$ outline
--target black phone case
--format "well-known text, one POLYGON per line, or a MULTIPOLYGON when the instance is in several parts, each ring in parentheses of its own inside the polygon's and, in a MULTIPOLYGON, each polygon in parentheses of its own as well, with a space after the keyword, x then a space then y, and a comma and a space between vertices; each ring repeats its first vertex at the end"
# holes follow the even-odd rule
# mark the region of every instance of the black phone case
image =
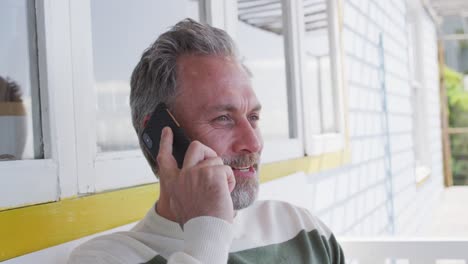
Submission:
POLYGON ((174 136, 173 139, 173 155, 177 162, 179 168, 182 168, 184 157, 190 143, 190 141, 182 129, 177 122, 169 112, 167 106, 162 103, 158 105, 148 121, 141 135, 142 140, 146 148, 146 149, 156 163, 156 158, 159 152, 161 133, 162 135, 162 129, 167 126, 171 128, 174 136))

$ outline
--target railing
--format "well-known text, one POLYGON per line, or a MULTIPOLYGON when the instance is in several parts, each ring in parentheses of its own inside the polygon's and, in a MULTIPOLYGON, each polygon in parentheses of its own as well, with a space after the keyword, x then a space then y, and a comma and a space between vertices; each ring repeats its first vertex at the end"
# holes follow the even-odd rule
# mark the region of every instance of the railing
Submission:
POLYGON ((434 239, 412 238, 405 239, 397 238, 393 238, 359 239, 341 238, 339 240, 345 253, 347 263, 356 264, 400 264, 398 263, 412 264, 468 264, 468 239, 434 239))

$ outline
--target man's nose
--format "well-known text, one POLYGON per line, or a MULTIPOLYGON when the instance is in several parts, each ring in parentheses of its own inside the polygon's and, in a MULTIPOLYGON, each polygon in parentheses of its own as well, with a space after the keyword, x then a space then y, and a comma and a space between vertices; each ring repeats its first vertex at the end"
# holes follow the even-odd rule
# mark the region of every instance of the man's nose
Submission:
POLYGON ((261 151, 263 146, 263 142, 258 128, 253 127, 251 123, 247 120, 243 120, 237 124, 236 133, 236 139, 233 148, 236 153, 244 152, 251 153, 257 153, 261 151))

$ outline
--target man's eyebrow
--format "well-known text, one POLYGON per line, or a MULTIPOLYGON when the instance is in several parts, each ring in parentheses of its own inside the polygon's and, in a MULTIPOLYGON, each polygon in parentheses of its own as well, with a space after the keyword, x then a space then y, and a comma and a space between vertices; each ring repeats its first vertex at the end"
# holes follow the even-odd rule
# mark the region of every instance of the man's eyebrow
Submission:
POLYGON ((252 110, 253 112, 257 112, 261 111, 262 107, 262 105, 261 104, 257 104, 252 110))
MULTIPOLYGON (((222 112, 224 111, 229 112, 233 112, 237 110, 237 109, 238 108, 231 104, 223 104, 219 105, 216 105, 212 107, 209 108, 208 111, 213 112, 222 112)), ((262 108, 261 104, 257 104, 250 112, 257 112, 261 110, 262 108)))

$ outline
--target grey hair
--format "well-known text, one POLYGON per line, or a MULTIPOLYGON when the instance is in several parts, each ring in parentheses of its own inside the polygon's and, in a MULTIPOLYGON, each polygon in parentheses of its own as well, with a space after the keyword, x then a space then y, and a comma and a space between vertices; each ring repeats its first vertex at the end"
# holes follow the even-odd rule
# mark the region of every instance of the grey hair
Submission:
POLYGON ((140 139, 140 135, 143 129, 144 121, 145 117, 151 114, 159 103, 165 103, 171 110, 173 107, 173 103, 177 93, 177 60, 180 55, 196 55, 221 56, 232 57, 239 61, 237 49, 234 42, 228 34, 223 30, 199 23, 191 19, 187 18, 178 23, 168 31, 159 36, 157 40, 147 49, 143 53, 131 76, 131 82, 130 103, 133 126, 138 136, 140 147, 144 154, 154 173, 157 174, 158 168, 156 163, 144 149, 143 143, 140 139))

